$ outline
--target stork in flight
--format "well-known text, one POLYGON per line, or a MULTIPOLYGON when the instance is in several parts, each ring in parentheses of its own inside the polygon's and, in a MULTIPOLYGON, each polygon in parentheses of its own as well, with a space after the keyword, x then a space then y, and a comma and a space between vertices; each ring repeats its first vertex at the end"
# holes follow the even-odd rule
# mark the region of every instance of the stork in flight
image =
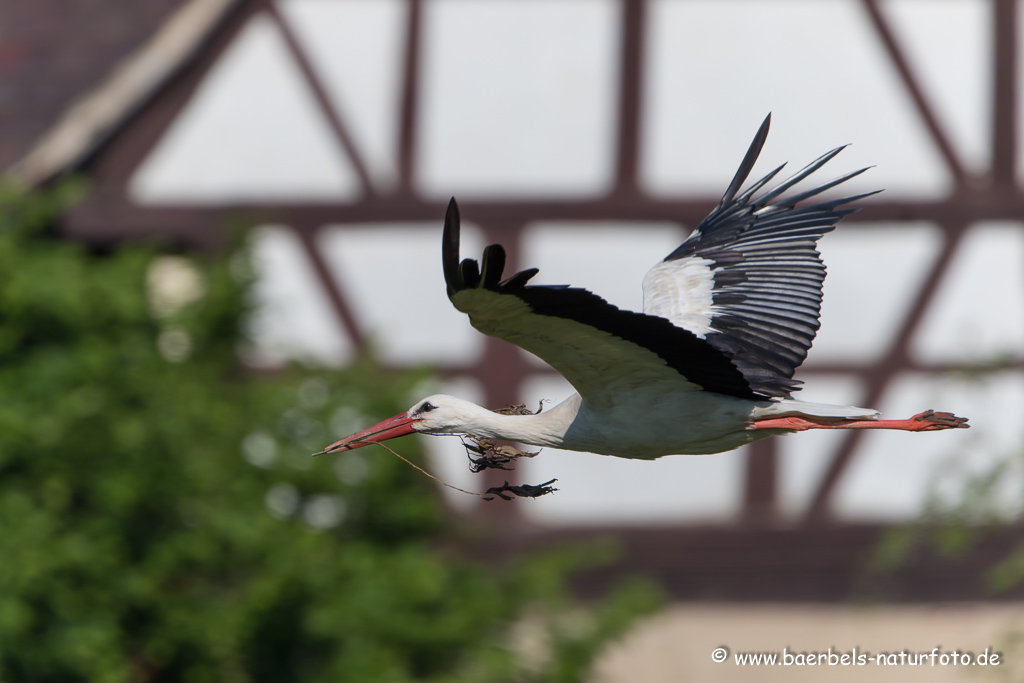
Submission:
POLYGON ((459 262, 460 218, 455 199, 449 203, 443 231, 443 270, 449 298, 478 331, 511 342, 541 358, 563 375, 578 392, 547 412, 523 415, 500 414, 448 395, 433 395, 417 402, 409 410, 329 445, 322 453, 341 452, 415 432, 434 435, 457 434, 638 459, 650 459, 672 454, 706 454, 727 451, 762 438, 810 429, 884 429, 930 431, 968 427, 966 418, 929 410, 904 420, 881 420, 876 410, 805 402, 789 398, 801 382, 792 375, 805 358, 818 329, 825 270, 815 242, 855 209, 847 206, 871 193, 801 204, 867 170, 852 172, 806 191, 783 196, 843 150, 833 149, 781 184, 764 190, 783 165, 740 192, 767 138, 770 114, 761 126, 720 203, 676 250, 652 268, 643 280, 643 313, 621 310, 583 288, 526 284, 539 270, 528 269, 502 279, 506 253, 499 244, 485 247, 481 264, 469 258, 459 262))

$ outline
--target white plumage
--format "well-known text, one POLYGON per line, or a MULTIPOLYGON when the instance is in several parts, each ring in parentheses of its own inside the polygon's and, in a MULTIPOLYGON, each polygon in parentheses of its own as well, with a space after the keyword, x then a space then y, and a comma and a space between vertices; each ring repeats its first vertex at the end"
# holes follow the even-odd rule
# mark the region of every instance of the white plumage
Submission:
POLYGON ((679 261, 664 261, 655 265, 645 276, 643 282, 643 313, 666 318, 676 326, 689 330, 703 340, 712 329, 711 324, 714 313, 714 294, 713 261, 699 257, 693 257, 679 261))
POLYGON ((907 420, 880 420, 875 410, 810 403, 789 398, 800 384, 792 375, 805 358, 817 331, 824 269, 815 242, 853 210, 847 206, 865 195, 803 203, 861 173, 864 168, 798 194, 786 194, 842 150, 832 150, 784 182, 764 191, 781 166, 740 193, 765 141, 771 117, 763 123, 719 205, 677 249, 650 270, 644 279, 644 313, 620 310, 587 290, 565 286, 538 286, 526 284, 538 271, 529 269, 502 280, 506 254, 498 244, 485 248, 482 261, 459 260, 459 212, 453 198, 446 216, 442 250, 444 275, 450 300, 481 332, 509 341, 545 360, 579 392, 552 409, 536 415, 502 415, 450 396, 435 395, 421 401, 407 411, 332 444, 322 452, 344 451, 409 433, 461 434, 631 458, 649 459, 672 454, 720 453, 768 436, 807 429, 862 428, 925 431, 967 427, 966 419, 928 410, 907 420))

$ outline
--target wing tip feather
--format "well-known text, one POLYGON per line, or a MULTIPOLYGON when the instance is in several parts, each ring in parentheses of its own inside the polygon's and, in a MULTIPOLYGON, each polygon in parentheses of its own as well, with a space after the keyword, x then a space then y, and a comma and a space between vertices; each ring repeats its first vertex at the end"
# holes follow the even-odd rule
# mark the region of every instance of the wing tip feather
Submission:
POLYGON ((460 215, 456 199, 452 197, 448 205, 445 216, 442 240, 442 261, 444 277, 449 298, 466 285, 462 278, 459 260, 460 242, 460 215))
POLYGON ((724 206, 732 202, 749 175, 759 156, 767 139, 770 127, 771 117, 771 112, 769 112, 760 126, 732 180, 721 200, 719 205, 724 206))

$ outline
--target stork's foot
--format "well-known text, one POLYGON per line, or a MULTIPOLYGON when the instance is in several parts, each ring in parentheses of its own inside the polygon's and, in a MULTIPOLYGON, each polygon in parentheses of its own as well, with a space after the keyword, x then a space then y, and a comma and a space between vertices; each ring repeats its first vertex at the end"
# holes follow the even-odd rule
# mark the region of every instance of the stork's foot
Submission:
POLYGON ((526 452, 507 445, 498 445, 495 440, 483 437, 469 437, 469 441, 463 441, 470 463, 470 471, 475 474, 488 469, 513 470, 508 465, 518 458, 536 456, 539 452, 526 452))
POLYGON ((912 417, 907 421, 913 423, 919 427, 912 431, 935 431, 948 429, 965 428, 969 428, 968 418, 960 417, 948 412, 936 412, 932 410, 928 410, 912 417))
POLYGON ((886 429, 919 432, 961 428, 969 428, 968 419, 946 412, 938 412, 928 410, 905 420, 851 420, 820 418, 805 416, 790 416, 757 420, 751 424, 750 429, 777 429, 799 431, 814 429, 886 429))
MULTIPOLYGON (((510 501, 513 497, 505 494, 511 494, 517 497, 521 497, 536 498, 556 491, 559 489, 549 486, 558 480, 556 478, 539 485, 530 485, 526 484, 518 485, 510 485, 507 481, 500 487, 491 487, 484 493, 495 495, 503 500, 510 501)), ((489 497, 484 497, 484 500, 494 500, 493 496, 489 497)))

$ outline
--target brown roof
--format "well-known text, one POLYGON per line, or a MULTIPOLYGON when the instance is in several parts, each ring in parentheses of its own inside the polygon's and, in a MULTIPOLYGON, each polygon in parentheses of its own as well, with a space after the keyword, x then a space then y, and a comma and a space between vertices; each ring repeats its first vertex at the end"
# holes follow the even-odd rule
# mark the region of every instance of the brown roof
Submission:
POLYGON ((0 0, 0 169, 8 167, 28 152, 36 141, 54 125, 73 101, 95 86, 122 60, 146 41, 175 10, 185 4, 187 0, 76 0, 0 0))
POLYGON ((71 4, 65 0, 0 0, 0 172, 7 168, 32 185, 73 167, 97 146, 184 65, 237 0, 79 0, 71 4))

